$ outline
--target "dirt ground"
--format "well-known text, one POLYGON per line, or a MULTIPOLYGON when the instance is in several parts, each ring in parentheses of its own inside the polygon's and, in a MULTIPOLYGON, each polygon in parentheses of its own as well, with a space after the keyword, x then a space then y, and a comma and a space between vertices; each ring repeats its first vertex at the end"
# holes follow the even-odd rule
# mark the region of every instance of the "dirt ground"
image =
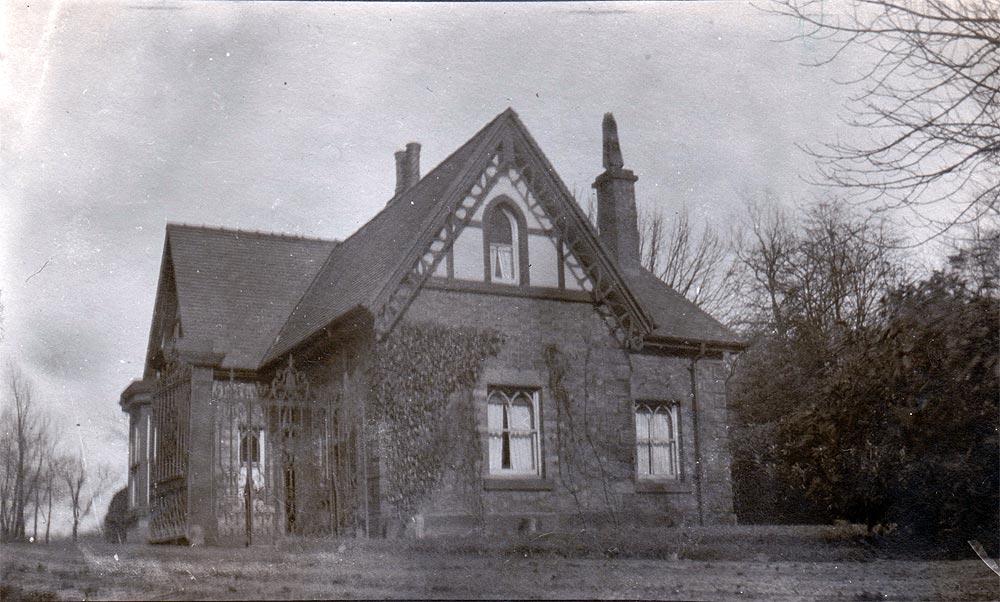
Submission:
POLYGON ((95 543, 39 545, 15 544, 1 547, 3 599, 260 599, 285 598, 611 598, 687 600, 1000 600, 1000 579, 979 560, 939 561, 882 560, 878 559, 805 561, 771 560, 761 553, 745 560, 717 560, 626 558, 569 558, 514 549, 496 553, 407 542, 349 540, 309 546, 256 546, 252 548, 193 548, 137 544, 117 545, 95 543))

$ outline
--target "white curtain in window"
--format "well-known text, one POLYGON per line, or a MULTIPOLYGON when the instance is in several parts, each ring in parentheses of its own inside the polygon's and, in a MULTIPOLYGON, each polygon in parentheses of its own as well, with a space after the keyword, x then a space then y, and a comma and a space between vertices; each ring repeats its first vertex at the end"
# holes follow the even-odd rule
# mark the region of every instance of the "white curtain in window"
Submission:
POLYGON ((637 408, 635 413, 636 439, 637 443, 636 448, 637 469, 639 475, 650 475, 649 426, 650 414, 647 408, 637 408))
POLYGON ((651 469, 651 474, 671 476, 675 475, 671 450, 672 438, 672 422, 668 408, 660 408, 653 415, 650 424, 650 430, 652 464, 651 469))
MULTIPOLYGON (((252 463, 251 467, 252 471, 251 474, 252 484, 254 491, 260 491, 264 486, 264 479, 263 472, 259 463, 252 463)), ((247 478, 247 468, 246 464, 242 464, 240 468, 239 477, 239 486, 241 492, 245 486, 247 478)))
POLYGON ((493 278, 498 281, 512 282, 514 279, 514 255, 512 246, 501 244, 492 244, 493 256, 493 278))
POLYGON ((511 471, 530 473, 535 471, 534 460, 534 441, 532 407, 531 401, 522 395, 509 406, 509 419, 511 454, 511 471))
MULTIPOLYGON (((259 444, 259 464, 261 468, 262 478, 263 480, 263 476, 266 471, 265 454, 266 448, 265 433, 265 429, 260 429, 258 438, 259 444)), ((329 457, 327 453, 323 457, 329 457)))
POLYGON ((492 397, 488 407, 489 456, 489 469, 490 473, 497 473, 501 471, 502 453, 502 430, 504 406, 502 403, 493 403, 492 397))

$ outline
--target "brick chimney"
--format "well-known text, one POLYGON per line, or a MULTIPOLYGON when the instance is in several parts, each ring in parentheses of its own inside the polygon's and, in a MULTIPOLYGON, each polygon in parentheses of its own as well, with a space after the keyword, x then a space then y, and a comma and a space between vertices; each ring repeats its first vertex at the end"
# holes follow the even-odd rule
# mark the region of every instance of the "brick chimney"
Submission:
POLYGON ((404 150, 398 151, 394 154, 396 163, 396 181, 395 196, 397 196, 411 187, 419 181, 420 177, 419 159, 420 153, 420 143, 412 142, 406 145, 404 150))
POLYGON ((605 113, 603 120, 603 164, 605 171, 597 177, 593 185, 597 192, 598 226, 599 237, 602 243, 621 268, 628 270, 638 270, 640 266, 638 225, 634 186, 637 178, 631 171, 623 168, 623 160, 619 142, 616 121, 611 113, 605 113))

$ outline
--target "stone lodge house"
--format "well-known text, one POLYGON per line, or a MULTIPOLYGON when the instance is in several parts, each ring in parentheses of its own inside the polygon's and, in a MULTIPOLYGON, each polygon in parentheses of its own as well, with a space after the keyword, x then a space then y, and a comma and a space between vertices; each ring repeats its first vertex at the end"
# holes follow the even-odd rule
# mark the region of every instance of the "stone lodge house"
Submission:
POLYGON ((607 113, 603 125, 603 172, 596 177, 597 227, 593 227, 513 109, 501 113, 422 178, 416 142, 396 153, 397 190, 384 209, 344 241, 168 224, 143 376, 122 391, 120 405, 130 418, 128 504, 144 518, 145 534, 151 542, 242 543, 288 535, 341 534, 377 536, 405 533, 554 529, 584 524, 706 524, 733 521, 725 382, 731 358, 743 345, 729 330, 641 267, 633 173, 624 167, 615 120, 607 113))

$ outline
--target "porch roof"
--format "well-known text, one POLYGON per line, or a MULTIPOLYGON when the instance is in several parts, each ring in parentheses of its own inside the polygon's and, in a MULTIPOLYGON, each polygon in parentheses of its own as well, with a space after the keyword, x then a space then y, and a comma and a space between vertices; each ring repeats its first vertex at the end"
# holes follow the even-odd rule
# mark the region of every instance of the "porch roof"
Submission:
POLYGON ((337 241, 179 224, 167 224, 167 246, 174 269, 182 331, 185 338, 212 340, 215 351, 225 353, 222 368, 256 369, 291 311, 336 245, 337 241))

